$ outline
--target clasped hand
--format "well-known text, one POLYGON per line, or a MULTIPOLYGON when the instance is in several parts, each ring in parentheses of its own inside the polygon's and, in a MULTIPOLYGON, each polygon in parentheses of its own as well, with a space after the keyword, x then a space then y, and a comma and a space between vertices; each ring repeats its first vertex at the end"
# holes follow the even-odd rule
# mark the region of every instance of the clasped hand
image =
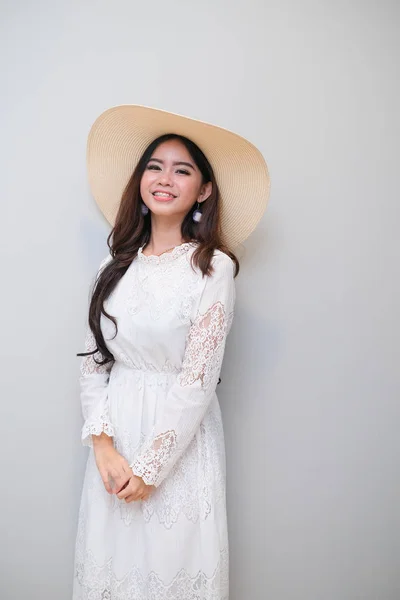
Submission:
POLYGON ((146 500, 154 490, 155 486, 145 484, 141 477, 136 476, 132 471, 127 460, 117 452, 113 444, 112 438, 103 433, 99 436, 92 436, 96 463, 106 491, 110 494, 115 494, 120 499, 128 503, 133 501, 142 500, 146 500))

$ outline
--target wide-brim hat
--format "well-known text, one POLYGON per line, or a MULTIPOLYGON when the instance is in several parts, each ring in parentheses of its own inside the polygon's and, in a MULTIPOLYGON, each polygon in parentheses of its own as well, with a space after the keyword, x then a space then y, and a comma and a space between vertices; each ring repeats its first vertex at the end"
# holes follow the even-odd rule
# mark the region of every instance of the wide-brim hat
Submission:
POLYGON ((260 151, 249 141, 237 134, 224 128, 191 118, 162 110, 138 105, 122 105, 108 109, 99 116, 92 126, 88 137, 87 150, 87 165, 90 188, 100 209, 110 224, 114 223, 123 192, 141 156, 149 144, 157 137, 167 133, 174 133, 182 135, 190 139, 198 145, 209 161, 213 169, 220 192, 221 212, 221 230, 223 241, 227 246, 233 249, 246 239, 258 224, 266 208, 269 197, 270 179, 266 163, 260 151))

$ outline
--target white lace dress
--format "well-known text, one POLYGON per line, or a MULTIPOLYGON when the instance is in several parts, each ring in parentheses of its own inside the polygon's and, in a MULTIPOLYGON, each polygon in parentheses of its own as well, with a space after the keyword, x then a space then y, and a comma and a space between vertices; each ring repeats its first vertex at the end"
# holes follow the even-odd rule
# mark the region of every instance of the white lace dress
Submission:
MULTIPOLYGON (((117 318, 119 332, 113 340, 115 329, 111 321, 102 317, 101 326, 107 345, 116 360, 101 368, 89 357, 82 358, 80 383, 84 423, 82 437, 84 444, 91 446, 91 435, 104 432, 113 437, 116 449, 131 463, 133 472, 157 487, 148 500, 128 503, 106 493, 90 449, 81 500, 76 548, 73 600, 228 600, 228 542, 225 491, 225 453, 223 427, 216 391, 227 337, 232 321, 235 298, 234 264, 226 254, 216 250, 213 259, 214 273, 203 278, 201 271, 191 266, 190 259, 195 247, 193 243, 185 243, 158 257, 144 255, 141 249, 105 304, 106 311, 117 318)), ((86 342, 87 351, 95 348, 93 337, 88 331, 86 342)), ((100 269, 112 258, 107 256, 100 269)))

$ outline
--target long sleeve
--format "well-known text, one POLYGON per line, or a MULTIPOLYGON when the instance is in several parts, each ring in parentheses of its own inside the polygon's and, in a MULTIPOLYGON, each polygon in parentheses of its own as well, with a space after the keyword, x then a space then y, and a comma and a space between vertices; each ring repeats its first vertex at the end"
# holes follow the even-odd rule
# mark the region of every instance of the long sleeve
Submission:
MULTIPOLYGON (((82 430, 82 444, 88 446, 92 446, 92 435, 99 435, 103 432, 112 437, 114 434, 114 429, 109 417, 108 410, 108 385, 109 377, 113 362, 110 362, 104 365, 98 365, 93 358, 101 359, 100 352, 96 354, 82 357, 80 368, 80 395, 84 424, 82 430)), ((85 341, 85 352, 90 352, 96 348, 96 343, 93 334, 87 325, 85 341)), ((110 257, 108 257, 101 263, 98 274, 108 261, 110 257)))
POLYGON ((142 478, 146 484, 158 487, 184 452, 197 431, 214 395, 222 365, 227 336, 232 323, 235 300, 234 263, 228 256, 220 252, 215 255, 213 261, 214 271, 207 279, 187 336, 181 371, 168 393, 164 407, 151 432, 136 456, 131 466, 134 473, 142 478))

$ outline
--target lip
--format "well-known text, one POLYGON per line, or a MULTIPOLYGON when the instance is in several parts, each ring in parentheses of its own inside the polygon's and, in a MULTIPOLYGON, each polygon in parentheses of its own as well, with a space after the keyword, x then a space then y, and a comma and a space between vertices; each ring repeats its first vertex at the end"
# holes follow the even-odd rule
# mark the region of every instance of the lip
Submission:
POLYGON ((169 202, 173 200, 176 196, 173 195, 168 192, 166 192, 163 190, 155 190, 152 194, 155 200, 159 202, 169 202), (155 193, 158 193, 156 192, 168 194, 170 195, 167 197, 159 196, 155 196, 155 193))

